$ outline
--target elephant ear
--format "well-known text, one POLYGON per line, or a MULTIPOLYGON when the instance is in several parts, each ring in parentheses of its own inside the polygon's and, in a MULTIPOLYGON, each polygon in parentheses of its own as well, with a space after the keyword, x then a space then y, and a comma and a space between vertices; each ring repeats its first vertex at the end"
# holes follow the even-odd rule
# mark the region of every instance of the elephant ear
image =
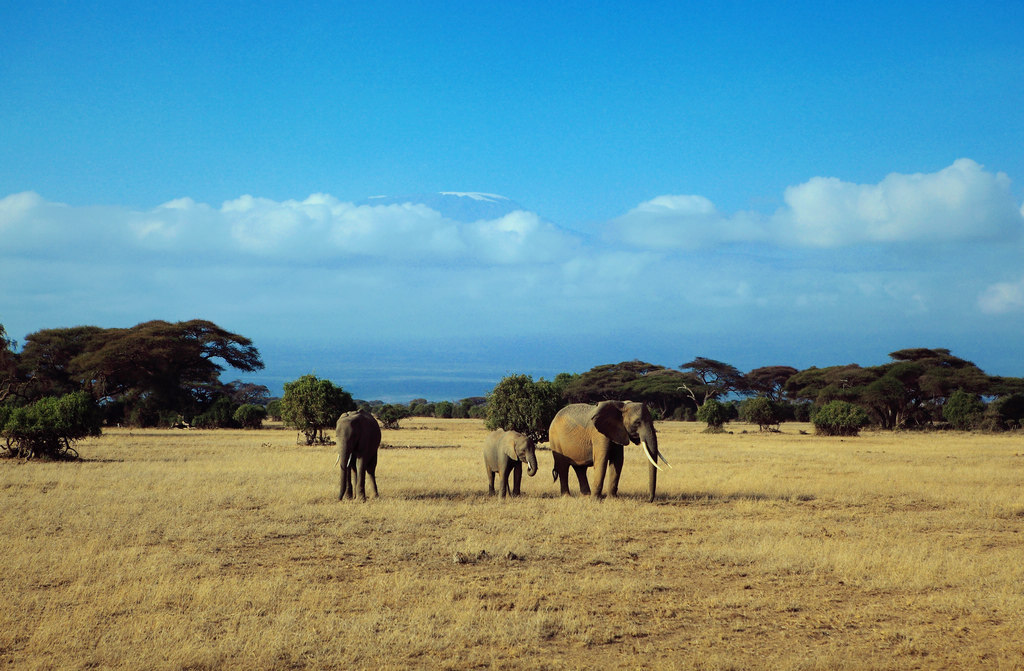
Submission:
POLYGON ((602 401, 591 415, 591 420, 597 430, 607 437, 613 442, 620 445, 627 445, 630 441, 628 434, 623 423, 623 403, 619 401, 602 401))

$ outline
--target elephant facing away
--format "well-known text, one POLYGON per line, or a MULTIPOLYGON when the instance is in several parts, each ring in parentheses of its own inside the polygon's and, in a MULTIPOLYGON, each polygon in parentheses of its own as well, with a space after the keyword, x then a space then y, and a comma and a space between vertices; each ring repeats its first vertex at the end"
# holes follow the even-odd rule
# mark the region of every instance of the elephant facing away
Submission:
POLYGON ((490 495, 495 495, 494 478, 495 474, 499 476, 501 486, 500 497, 505 498, 509 491, 508 477, 511 471, 513 478, 512 496, 519 496, 522 477, 522 464, 526 462, 528 476, 533 476, 538 472, 534 441, 520 432, 497 429, 486 436, 483 450, 484 462, 488 480, 488 491, 490 495))
POLYGON ((549 428, 549 441, 554 460, 553 478, 559 481, 562 495, 569 495, 568 472, 571 466, 576 472, 581 494, 589 495, 591 491, 586 471, 592 465, 595 470, 595 488, 597 496, 602 496, 606 477, 608 475, 608 495, 617 496, 624 454, 624 446, 630 443, 641 445, 649 463, 649 497, 653 502, 656 492, 659 451, 657 439, 651 415, 645 404, 631 401, 603 401, 597 405, 573 404, 564 407, 556 414, 549 428))
POLYGON ((338 448, 338 462, 340 466, 340 481, 339 500, 353 497, 358 486, 358 495, 361 500, 366 501, 365 484, 367 475, 370 480, 374 497, 378 496, 375 474, 378 450, 381 440, 381 432, 377 420, 368 411, 360 410, 342 414, 336 425, 336 440, 338 448))

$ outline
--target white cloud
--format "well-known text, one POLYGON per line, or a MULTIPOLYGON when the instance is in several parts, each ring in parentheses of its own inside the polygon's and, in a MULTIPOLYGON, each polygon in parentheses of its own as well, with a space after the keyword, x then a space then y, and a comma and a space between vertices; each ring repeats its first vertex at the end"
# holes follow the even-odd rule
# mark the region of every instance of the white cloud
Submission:
POLYGON ((734 243, 764 243, 770 241, 779 246, 831 248, 860 244, 882 244, 906 242, 931 243, 1012 239, 1024 233, 1024 209, 1016 203, 1007 174, 987 172, 982 166, 969 159, 958 159, 950 166, 935 173, 906 175, 893 172, 877 184, 857 184, 820 176, 785 190, 785 206, 769 216, 745 211, 730 216, 720 212, 710 200, 698 195, 663 195, 643 203, 609 224, 609 235, 635 247, 649 249, 695 249, 734 243))
POLYGON ((1011 192, 1010 179, 1003 173, 989 173, 971 159, 960 159, 937 173, 908 175, 892 173, 875 185, 855 184, 832 178, 814 178, 803 184, 788 188, 783 196, 787 206, 774 215, 772 224, 781 242, 799 245, 830 247, 864 243, 972 241, 1002 239, 1021 234, 1024 220, 1011 192))
POLYGON ((978 298, 978 306, 981 311, 987 314, 999 315, 1017 312, 1024 312, 1024 278, 1016 282, 1000 282, 987 287, 978 298))
POLYGON ((722 333, 758 338, 768 330, 826 342, 838 333, 876 332, 908 324, 940 334, 966 328, 978 311, 1009 315, 999 321, 1009 328, 1024 318, 1024 281, 999 283, 1019 260, 1024 240, 1008 245, 1002 238, 1019 232, 1023 215, 1008 193, 1008 178, 960 160, 950 168, 930 175, 892 175, 876 185, 859 185, 833 180, 811 180, 787 192, 787 205, 776 214, 723 213, 709 199, 695 195, 663 196, 644 202, 609 224, 606 237, 572 234, 522 209, 489 219, 459 222, 422 203, 355 204, 321 193, 282 202, 247 194, 214 206, 182 197, 145 210, 114 206, 80 207, 51 202, 32 192, 0 198, 0 287, 0 320, 17 338, 36 329, 77 324, 126 325, 153 318, 182 319, 202 316, 251 337, 315 337, 338 340, 416 337, 561 334, 576 343, 623 337, 621 357, 641 356, 630 341, 649 331, 714 339, 722 333), (982 240, 976 245, 937 245, 910 261, 902 248, 885 246, 898 240, 982 240))
POLYGON ((490 264, 553 262, 576 245, 576 238, 530 212, 515 211, 497 219, 463 223, 452 220, 423 204, 359 205, 341 201, 328 194, 314 194, 303 200, 278 201, 246 195, 223 203, 218 209, 188 198, 175 199, 145 212, 121 207, 74 207, 48 202, 33 192, 10 195, 0 201, 0 254, 34 252, 58 259, 93 254, 116 258, 141 251, 161 253, 170 261, 176 255, 213 257, 224 263, 246 263, 255 256, 267 263, 326 262, 355 257, 445 265, 455 261, 490 264))
POLYGON ((632 246, 646 249, 675 248, 691 249, 735 242, 745 242, 765 239, 765 233, 757 215, 753 213, 740 213, 731 217, 723 216, 709 199, 698 195, 663 195, 645 202, 610 223, 610 235, 632 246))

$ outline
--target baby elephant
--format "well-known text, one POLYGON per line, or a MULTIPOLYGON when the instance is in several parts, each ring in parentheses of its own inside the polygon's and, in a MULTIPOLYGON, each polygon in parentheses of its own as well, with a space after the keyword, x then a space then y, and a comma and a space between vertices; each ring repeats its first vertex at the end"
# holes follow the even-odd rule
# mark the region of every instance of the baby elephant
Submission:
POLYGON ((498 473, 501 484, 501 497, 505 498, 509 491, 508 478, 510 472, 514 473, 512 495, 517 497, 520 493, 523 461, 527 463, 527 474, 532 477, 537 471, 535 448, 533 440, 519 432, 497 429, 486 437, 484 445, 484 460, 488 481, 488 494, 495 495, 494 474, 498 473))

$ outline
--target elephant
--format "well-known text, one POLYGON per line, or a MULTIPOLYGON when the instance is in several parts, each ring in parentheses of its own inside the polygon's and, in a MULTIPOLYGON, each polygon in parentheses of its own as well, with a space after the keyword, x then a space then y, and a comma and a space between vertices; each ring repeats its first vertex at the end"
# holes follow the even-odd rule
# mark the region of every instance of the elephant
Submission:
POLYGON ((340 483, 339 500, 353 498, 358 481, 358 495, 361 500, 366 501, 365 486, 366 476, 368 475, 372 486, 374 498, 378 496, 375 474, 378 450, 381 440, 381 431, 377 420, 366 409, 342 414, 336 423, 336 440, 338 447, 338 460, 335 465, 340 464, 340 483))
POLYGON ((501 486, 500 498, 505 498, 509 491, 508 478, 510 471, 513 475, 512 496, 519 496, 522 477, 522 463, 527 463, 527 475, 533 477, 537 471, 537 464, 534 441, 527 436, 516 431, 506 431, 499 428, 486 436, 483 450, 484 462, 488 480, 488 494, 495 495, 494 478, 495 474, 499 475, 501 486))
POLYGON ((595 488, 598 497, 602 497, 607 469, 609 477, 609 496, 617 496, 624 454, 624 446, 629 443, 640 444, 650 464, 648 493, 651 501, 655 499, 659 456, 667 466, 667 460, 659 453, 657 438, 651 415, 645 404, 631 401, 603 401, 597 405, 571 404, 558 411, 549 426, 549 442, 554 458, 553 479, 560 481, 561 495, 569 495, 568 474, 570 466, 576 471, 581 494, 589 495, 591 491, 586 472, 587 467, 594 466, 596 475, 595 488))

